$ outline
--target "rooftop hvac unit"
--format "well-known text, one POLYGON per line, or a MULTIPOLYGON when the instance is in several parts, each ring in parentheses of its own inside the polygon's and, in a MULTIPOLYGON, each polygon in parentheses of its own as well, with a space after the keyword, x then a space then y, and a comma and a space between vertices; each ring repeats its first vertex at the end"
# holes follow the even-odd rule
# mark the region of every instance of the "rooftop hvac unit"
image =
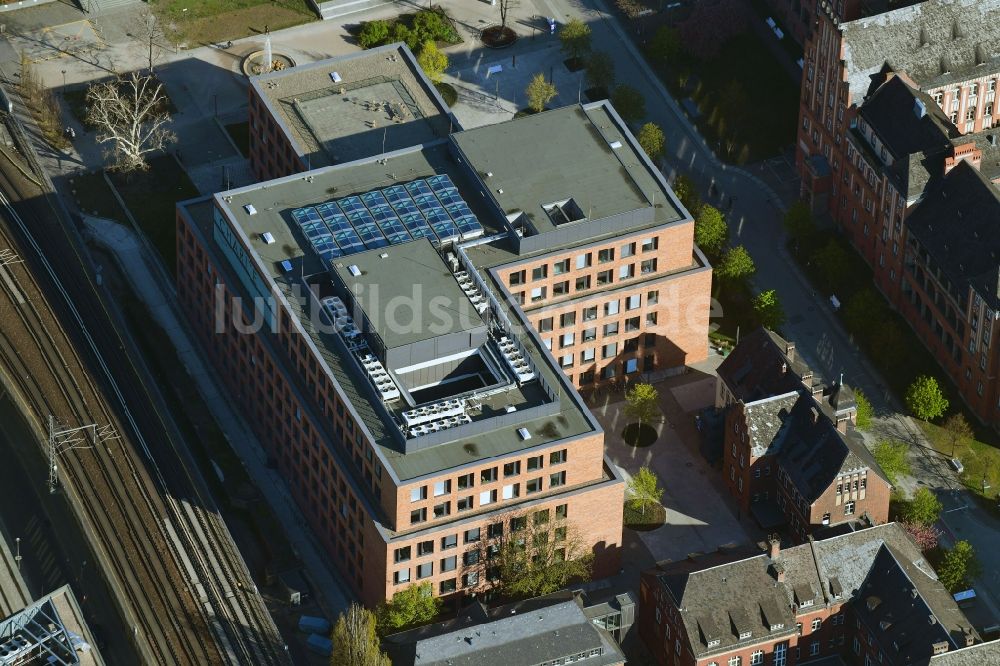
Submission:
POLYGON ((257 212, 255 208, 252 204, 246 204, 245 206, 244 204, 244 209, 247 213, 249 215, 253 215, 257 212))
POLYGON ((264 232, 261 236, 264 242, 269 245, 275 243, 275 240, 271 232, 264 232))
POLYGON ((521 426, 517 431, 522 441, 531 440, 531 435, 527 428, 521 426))
POLYGON ((334 71, 330 73, 330 77, 331 79, 334 83, 338 83, 342 82, 342 78, 340 74, 338 72, 334 71))
POLYGON ((348 270, 351 275, 355 277, 359 277, 361 275, 361 271, 357 265, 352 264, 348 266, 348 270))
POLYGON ((293 266, 291 261, 286 259, 286 260, 281 261, 281 266, 284 273, 289 273, 293 270, 293 266))

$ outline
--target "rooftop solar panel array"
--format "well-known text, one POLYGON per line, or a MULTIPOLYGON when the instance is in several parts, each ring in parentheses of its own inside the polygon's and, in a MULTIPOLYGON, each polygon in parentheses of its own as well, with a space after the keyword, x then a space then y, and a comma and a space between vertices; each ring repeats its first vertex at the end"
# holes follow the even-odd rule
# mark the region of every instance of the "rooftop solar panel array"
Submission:
POLYGON ((441 174, 378 190, 373 190, 358 196, 354 195, 317 205, 292 210, 292 217, 317 254, 326 261, 363 251, 422 238, 438 243, 475 238, 483 234, 483 228, 448 176, 441 174))

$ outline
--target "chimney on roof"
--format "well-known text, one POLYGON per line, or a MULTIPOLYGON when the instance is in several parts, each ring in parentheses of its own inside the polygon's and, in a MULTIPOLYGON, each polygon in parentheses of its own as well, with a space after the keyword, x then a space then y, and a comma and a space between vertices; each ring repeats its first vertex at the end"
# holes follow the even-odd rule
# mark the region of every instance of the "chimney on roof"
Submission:
POLYGON ((775 560, 780 554, 781 547, 779 538, 775 536, 772 536, 769 541, 769 547, 768 551, 770 559, 775 560))
POLYGON ((795 357, 795 342, 786 342, 785 351, 785 355, 789 361, 794 361, 795 357))
POLYGON ((964 647, 971 647, 975 642, 975 637, 970 628, 964 628, 962 629, 964 640, 964 647))
POLYGON ((784 375, 787 373, 787 363, 782 361, 781 366, 781 374, 784 375))
POLYGON ((948 652, 949 643, 946 641, 941 641, 932 644, 932 656, 942 654, 948 652))
POLYGON ((819 411, 815 405, 810 408, 810 414, 811 422, 814 426, 818 422, 819 416, 819 411))

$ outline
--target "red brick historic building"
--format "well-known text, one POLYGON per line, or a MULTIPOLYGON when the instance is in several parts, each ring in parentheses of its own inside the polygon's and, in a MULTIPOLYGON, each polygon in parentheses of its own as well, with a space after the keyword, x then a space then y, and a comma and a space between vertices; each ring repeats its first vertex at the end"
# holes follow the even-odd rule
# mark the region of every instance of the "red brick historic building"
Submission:
POLYGON ((811 663, 843 663, 855 666, 878 664, 947 666, 951 664, 994 663, 1000 658, 1000 642, 984 643, 901 527, 893 523, 784 549, 774 540, 765 553, 742 550, 721 551, 653 568, 641 575, 639 631, 658 664, 665 666, 793 666, 811 663))

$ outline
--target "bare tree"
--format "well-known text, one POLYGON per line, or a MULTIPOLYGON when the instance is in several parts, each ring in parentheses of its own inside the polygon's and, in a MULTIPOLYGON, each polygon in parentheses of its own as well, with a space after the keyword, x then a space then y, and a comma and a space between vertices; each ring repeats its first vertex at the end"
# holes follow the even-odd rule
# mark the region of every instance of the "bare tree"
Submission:
POLYGON ((497 0, 497 4, 499 9, 501 22, 501 27, 505 29, 507 28, 507 21, 510 10, 518 8, 520 5, 520 0, 497 0))
POLYGON ((106 155, 112 160, 111 168, 127 172, 147 168, 146 155, 160 150, 175 140, 175 136, 167 127, 171 117, 167 111, 167 98, 160 83, 154 77, 133 72, 125 76, 90 86, 87 91, 88 123, 98 129, 97 139, 100 144, 112 144, 106 155))
POLYGON ((147 52, 147 60, 148 72, 151 74, 162 55, 164 47, 168 40, 159 17, 148 7, 136 16, 132 30, 135 38, 147 52))

